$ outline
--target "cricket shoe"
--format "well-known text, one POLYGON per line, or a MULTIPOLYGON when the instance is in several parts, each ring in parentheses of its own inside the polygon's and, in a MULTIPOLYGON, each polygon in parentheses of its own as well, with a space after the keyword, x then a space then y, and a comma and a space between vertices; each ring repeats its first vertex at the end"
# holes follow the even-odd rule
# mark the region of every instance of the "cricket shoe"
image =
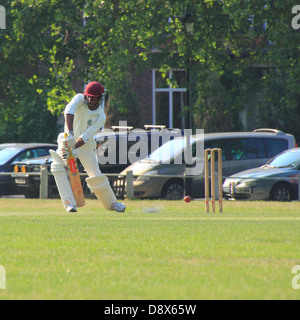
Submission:
POLYGON ((66 210, 68 213, 74 212, 78 212, 77 211, 76 207, 72 206, 73 205, 68 205, 68 208, 67 206, 66 210))
POLYGON ((113 203, 112 206, 113 210, 114 210, 118 212, 124 212, 126 208, 126 206, 122 203, 113 203))

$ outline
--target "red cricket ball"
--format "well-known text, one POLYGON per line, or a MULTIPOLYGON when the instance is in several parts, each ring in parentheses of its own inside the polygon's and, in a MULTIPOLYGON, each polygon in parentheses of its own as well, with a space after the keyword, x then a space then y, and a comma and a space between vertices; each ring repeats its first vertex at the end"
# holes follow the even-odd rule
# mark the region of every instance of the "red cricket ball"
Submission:
POLYGON ((190 203, 191 201, 191 197, 190 196, 186 196, 185 195, 184 200, 186 203, 190 203))

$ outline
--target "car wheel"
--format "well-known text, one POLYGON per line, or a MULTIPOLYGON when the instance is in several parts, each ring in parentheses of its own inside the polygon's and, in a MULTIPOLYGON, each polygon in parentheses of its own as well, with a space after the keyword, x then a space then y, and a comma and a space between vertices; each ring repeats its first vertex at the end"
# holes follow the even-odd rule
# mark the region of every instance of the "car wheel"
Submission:
POLYGON ((278 201, 283 202, 291 201, 291 190, 288 184, 284 183, 280 183, 276 185, 275 185, 272 190, 270 196, 270 200, 274 201, 278 201))
POLYGON ((183 199, 184 193, 183 182, 179 180, 174 180, 167 183, 164 188, 163 194, 163 198, 169 200, 179 200, 183 199))

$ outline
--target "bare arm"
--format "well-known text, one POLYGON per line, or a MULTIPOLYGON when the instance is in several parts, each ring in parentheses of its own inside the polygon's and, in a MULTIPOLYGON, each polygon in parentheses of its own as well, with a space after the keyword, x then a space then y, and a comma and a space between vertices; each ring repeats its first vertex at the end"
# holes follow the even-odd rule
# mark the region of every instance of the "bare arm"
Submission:
POLYGON ((84 145, 86 143, 80 138, 76 141, 75 145, 75 149, 76 149, 84 145))
MULTIPOLYGON (((69 132, 73 132, 73 128, 74 116, 73 114, 66 114, 65 116, 65 120, 67 128, 68 128, 69 132)), ((86 143, 80 138, 76 141, 75 145, 75 149, 80 147, 84 145, 86 143)))
POLYGON ((66 114, 65 117, 65 122, 67 127, 69 131, 69 132, 73 132, 73 128, 74 116, 73 114, 66 114))

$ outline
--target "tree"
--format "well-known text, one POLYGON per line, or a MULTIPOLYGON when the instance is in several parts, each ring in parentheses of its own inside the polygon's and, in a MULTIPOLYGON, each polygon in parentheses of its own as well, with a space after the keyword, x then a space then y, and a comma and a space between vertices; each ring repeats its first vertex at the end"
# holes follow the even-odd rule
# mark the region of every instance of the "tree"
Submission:
MULTIPOLYGON (((90 65, 94 66, 93 73, 104 79, 111 90, 116 107, 125 112, 130 108, 122 98, 122 90, 118 85, 127 83, 130 88, 130 68, 133 63, 136 68, 156 67, 163 71, 173 68, 189 68, 193 76, 193 111, 197 125, 205 125, 205 130, 237 130, 242 128, 237 115, 247 104, 253 111, 257 110, 257 126, 272 124, 277 128, 290 128, 288 117, 282 121, 283 114, 277 122, 269 122, 266 111, 270 109, 270 103, 278 108, 284 104, 284 111, 294 114, 293 120, 299 118, 298 43, 299 35, 291 27, 291 10, 293 6, 292 1, 236 1, 208 0, 200 2, 196 0, 170 1, 100 1, 87 2, 85 12, 89 19, 88 28, 85 34, 88 44, 86 50, 90 65), (281 90, 282 96, 271 94, 275 74, 277 79, 285 89, 281 90), (194 23, 193 34, 188 33, 184 25, 187 19, 194 23)), ((296 128, 293 133, 298 134, 296 128)), ((138 100, 134 108, 138 106, 138 100)))
MULTIPOLYGON (((212 46, 200 49, 203 53, 198 60, 202 65, 202 77, 198 83, 199 98, 194 106, 196 117, 206 119, 206 112, 211 119, 210 126, 217 127, 221 130, 226 129, 228 124, 233 117, 232 113, 243 109, 246 105, 257 114, 255 127, 272 127, 293 133, 299 140, 300 130, 298 125, 300 118, 299 91, 299 41, 300 35, 291 26, 293 1, 253 1, 206 1, 210 8, 218 8, 214 10, 209 10, 207 21, 216 21, 205 25, 204 29, 208 28, 207 39, 212 39, 212 46), (215 93, 223 102, 223 106, 220 110, 221 103, 218 103, 218 113, 230 115, 222 126, 217 121, 218 117, 214 113, 215 108, 209 105, 204 98, 208 80, 202 78, 208 71, 218 74, 216 80, 221 86, 215 93), (222 19, 213 18, 216 11, 222 19), (222 30, 222 35, 217 31, 222 30), (218 42, 217 38, 223 40, 218 42)), ((195 24, 196 34, 199 27, 195 24)), ((192 59, 196 60, 197 56, 193 55, 192 59)), ((197 41, 195 36, 193 40, 197 41)))
MULTIPOLYGON (((299 98, 299 32, 291 27, 293 1, 252 0, 248 1, 224 0, 112 0, 108 1, 94 0, 44 0, 23 0, 4 3, 8 15, 7 30, 0 32, 1 75, 0 80, 0 117, 3 136, 6 130, 4 126, 18 119, 19 125, 28 118, 32 108, 41 112, 51 112, 55 117, 61 113, 65 105, 75 92, 72 83, 79 78, 82 84, 91 80, 100 80, 108 90, 108 117, 115 115, 115 121, 124 117, 131 120, 134 126, 138 121, 139 108, 141 104, 133 90, 131 80, 132 71, 141 71, 147 68, 157 68, 163 72, 169 69, 188 69, 193 76, 191 85, 193 94, 192 107, 195 124, 207 130, 242 130, 237 113, 246 106, 256 114, 256 126, 272 126, 295 134, 300 140, 300 129, 295 125, 299 120, 300 113, 299 98), (194 29, 191 34, 185 27, 187 21, 193 22, 194 29)), ((172 84, 176 85, 176 80, 171 78, 172 84)), ((22 139, 19 134, 14 139, 22 139)))
POLYGON ((57 118, 70 95, 74 93, 71 84, 74 66, 74 61, 80 47, 77 37, 73 36, 78 25, 81 20, 76 4, 83 4, 83 1, 73 1, 69 2, 52 0, 42 1, 29 0, 25 1, 5 1, 4 5, 7 13, 7 29, 0 32, 0 54, 1 58, 0 79, 0 142, 15 141, 51 141, 55 139, 58 130, 56 124, 57 118))

